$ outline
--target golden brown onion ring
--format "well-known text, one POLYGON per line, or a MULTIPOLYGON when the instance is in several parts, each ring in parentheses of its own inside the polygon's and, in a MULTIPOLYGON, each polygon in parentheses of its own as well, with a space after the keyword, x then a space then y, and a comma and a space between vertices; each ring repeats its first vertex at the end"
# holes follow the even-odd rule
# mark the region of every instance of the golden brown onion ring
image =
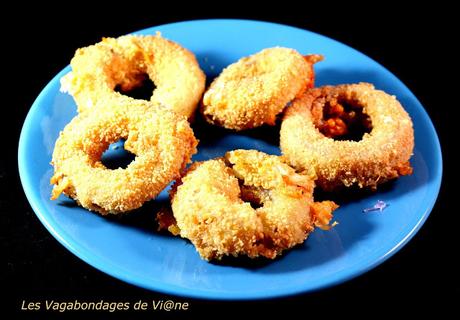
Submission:
POLYGON ((278 47, 263 50, 249 57, 245 57, 225 68, 219 76, 213 81, 203 97, 202 113, 208 122, 217 125, 230 129, 241 130, 257 127, 265 124, 274 125, 277 116, 286 106, 292 100, 301 92, 313 85, 314 74, 312 65, 323 58, 318 55, 303 56, 293 49, 278 47))
POLYGON ((414 147, 414 135, 411 118, 394 96, 389 95, 367 83, 354 84, 322 87, 309 90, 295 101, 287 108, 282 122, 280 136, 280 146, 283 154, 297 170, 304 171, 310 176, 317 178, 316 182, 318 186, 326 190, 331 190, 344 186, 354 186, 376 188, 378 184, 412 172, 409 161, 414 147), (359 109, 368 116, 371 122, 370 132, 364 134, 359 141, 345 140, 341 141, 330 138, 344 132, 340 126, 335 128, 328 125, 326 133, 331 137, 326 136, 320 129, 324 122, 324 109, 327 104, 336 104, 337 100, 343 104, 349 104, 359 109))
POLYGON ((80 113, 64 128, 56 142, 51 163, 54 167, 52 199, 56 199, 62 192, 74 199, 83 207, 102 214, 126 212, 138 208, 146 201, 152 199, 173 180, 178 177, 196 150, 197 141, 186 119, 162 107, 151 108, 148 102, 136 102, 129 104, 119 104, 119 100, 107 101, 108 108, 100 108, 98 112, 80 113), (125 148, 137 157, 124 169, 119 168, 112 170, 105 167, 101 161, 101 156, 108 146, 122 138, 126 139, 125 148))
POLYGON ((175 112, 190 118, 201 98, 205 85, 205 76, 199 66, 193 53, 173 42, 163 38, 158 34, 154 36, 139 36, 129 35, 116 38, 104 38, 102 42, 77 50, 71 62, 72 71, 61 79, 61 90, 70 93, 74 98, 77 104, 79 112, 93 109, 106 98, 117 98, 123 103, 133 103, 134 99, 115 91, 117 87, 124 91, 128 91, 142 84, 143 77, 147 75, 156 86, 150 100, 154 106, 161 105, 171 109, 175 112))
POLYGON ((303 242, 315 226, 327 227, 332 216, 331 212, 337 207, 333 202, 313 203, 313 194, 314 182, 307 177, 295 173, 294 169, 282 162, 280 157, 268 155, 254 150, 237 150, 228 153, 222 158, 193 164, 181 181, 176 184, 171 195, 173 213, 178 227, 171 225, 171 219, 160 219, 160 224, 175 234, 179 232, 182 237, 187 238, 193 243, 201 256, 207 260, 218 259, 226 255, 246 255, 252 258, 260 256, 274 258, 284 250, 303 242))

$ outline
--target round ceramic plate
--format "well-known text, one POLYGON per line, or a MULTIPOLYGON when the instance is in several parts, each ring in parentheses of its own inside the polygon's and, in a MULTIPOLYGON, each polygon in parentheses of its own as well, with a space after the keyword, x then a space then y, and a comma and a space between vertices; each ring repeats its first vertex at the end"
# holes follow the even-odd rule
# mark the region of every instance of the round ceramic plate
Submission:
MULTIPOLYGON (((71 69, 66 68, 51 80, 34 102, 24 123, 19 144, 19 167, 21 180, 28 199, 37 216, 54 237, 78 257, 102 271, 127 282, 156 291, 185 296, 218 299, 246 299, 274 297, 309 291, 339 283, 363 273, 381 263, 397 251, 416 233, 428 216, 435 202, 441 182, 442 162, 439 142, 432 123, 420 103, 404 84, 386 69, 365 55, 345 45, 315 33, 287 26, 263 22, 235 20, 204 20, 175 23, 150 28, 134 33, 147 35, 160 31, 164 37, 177 42, 195 53, 202 68, 210 78, 216 76, 223 68, 239 59, 268 47, 279 46, 291 47, 302 53, 321 53, 327 58, 316 65, 317 85, 361 82, 371 82, 378 88, 397 96, 412 118, 415 131, 415 149, 411 162, 414 168, 414 175, 402 177, 374 194, 354 197, 343 202, 334 215, 339 224, 330 231, 315 230, 304 244, 288 251, 276 260, 229 259, 222 263, 210 263, 201 259, 190 242, 155 231, 154 210, 168 199, 165 191, 143 209, 124 219, 105 218, 81 208, 62 195, 57 201, 50 201, 51 188, 49 181, 53 173, 50 163, 54 145, 60 131, 76 114, 76 105, 70 96, 59 91, 59 79, 71 69), (362 213, 363 208, 373 206, 379 199, 390 204, 383 212, 362 213)), ((200 141, 199 151, 193 160, 202 160, 224 155, 226 151, 239 148, 260 150, 272 154, 279 154, 277 128, 264 128, 236 134, 197 123, 194 128, 200 141)), ((124 149, 120 148, 107 157, 115 156, 124 149)))

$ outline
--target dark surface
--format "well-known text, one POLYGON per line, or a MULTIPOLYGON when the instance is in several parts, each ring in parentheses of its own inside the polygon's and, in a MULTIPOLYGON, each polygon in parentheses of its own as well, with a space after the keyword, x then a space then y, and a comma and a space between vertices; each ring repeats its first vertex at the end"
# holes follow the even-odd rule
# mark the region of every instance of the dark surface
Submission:
MULTIPOLYGON (((449 34, 455 22, 449 16, 453 9, 426 7, 408 10, 393 6, 361 10, 351 7, 336 8, 332 5, 323 8, 291 7, 274 8, 273 12, 259 8, 252 10, 234 5, 220 5, 213 10, 203 4, 193 8, 182 8, 183 13, 176 12, 182 5, 169 9, 129 7, 109 12, 98 11, 82 5, 78 11, 65 3, 60 12, 50 13, 42 7, 28 7, 26 15, 21 8, 4 10, 3 15, 12 18, 3 26, 4 40, 2 50, 4 69, 2 76, 4 82, 2 114, 3 148, 0 170, 0 205, 2 261, 1 282, 4 295, 0 314, 12 312, 37 317, 20 309, 23 302, 51 299, 62 301, 99 301, 118 302, 172 298, 176 301, 189 301, 190 311, 175 313, 146 311, 135 314, 159 319, 164 316, 192 316, 253 313, 268 315, 277 312, 295 312, 302 318, 315 315, 328 318, 333 314, 372 317, 376 314, 424 313, 428 310, 444 313, 454 309, 460 297, 459 264, 453 260, 458 250, 458 211, 451 200, 455 183, 453 177, 453 140, 459 136, 452 128, 455 120, 452 113, 455 108, 458 94, 449 83, 451 74, 458 72, 450 43, 454 38, 449 34), (441 192, 432 214, 417 235, 399 252, 385 263, 360 277, 337 286, 312 293, 274 300, 239 302, 220 302, 171 297, 137 288, 99 272, 70 253, 52 237, 35 216, 24 195, 17 172, 17 145, 21 126, 31 104, 48 81, 69 62, 76 48, 97 42, 104 36, 117 36, 140 29, 169 22, 208 17, 221 18, 245 18, 271 21, 292 25, 323 34, 347 44, 368 55, 389 69, 409 87, 425 107, 438 130, 443 150, 444 176, 441 192)), ((105 317, 108 313, 98 312, 105 317)))

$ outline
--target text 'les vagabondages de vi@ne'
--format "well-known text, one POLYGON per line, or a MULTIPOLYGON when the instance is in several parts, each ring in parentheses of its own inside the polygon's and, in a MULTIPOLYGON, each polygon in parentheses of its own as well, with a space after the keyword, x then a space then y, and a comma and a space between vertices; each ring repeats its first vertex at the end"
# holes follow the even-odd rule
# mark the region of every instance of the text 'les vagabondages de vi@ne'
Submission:
POLYGON ((102 300, 96 301, 83 301, 79 300, 65 301, 48 300, 38 301, 30 301, 22 300, 20 308, 23 311, 46 311, 55 312, 78 311, 102 311, 111 312, 132 310, 133 311, 185 311, 189 310, 190 304, 187 302, 174 301, 169 299, 165 300, 160 299, 158 300, 139 300, 135 302, 111 301, 106 301, 102 300))

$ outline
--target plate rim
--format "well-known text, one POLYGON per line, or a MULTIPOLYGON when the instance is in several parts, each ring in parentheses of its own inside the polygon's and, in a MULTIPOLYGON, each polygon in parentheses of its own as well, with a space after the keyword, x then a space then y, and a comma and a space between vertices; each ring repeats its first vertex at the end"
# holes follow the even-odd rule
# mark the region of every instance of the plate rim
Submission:
POLYGON ((436 181, 433 187, 435 191, 425 210, 411 230, 404 237, 382 256, 363 267, 342 271, 339 276, 335 276, 328 279, 323 279, 321 283, 312 286, 304 285, 291 286, 289 290, 285 288, 279 290, 273 289, 268 292, 258 291, 259 292, 242 293, 204 290, 200 288, 189 289, 177 285, 164 283, 155 279, 149 279, 149 283, 143 283, 142 279, 132 278, 123 273, 121 269, 112 268, 104 261, 91 255, 76 242, 70 242, 59 233, 59 227, 51 224, 46 218, 42 211, 47 211, 33 187, 30 174, 27 169, 28 165, 25 155, 27 143, 31 136, 27 134, 33 124, 32 119, 40 108, 41 102, 58 80, 71 69, 69 64, 59 72, 46 84, 30 107, 21 129, 18 146, 18 164, 20 180, 26 197, 34 212, 44 226, 62 245, 76 256, 91 266, 119 280, 150 290, 185 297, 220 300, 241 300, 262 299, 282 297, 315 291, 342 283, 359 276, 381 264, 396 253, 415 236, 429 216, 436 202, 441 186, 443 171, 442 150, 437 132, 427 112, 418 99, 406 85, 388 69, 367 55, 343 43, 324 35, 304 29, 284 24, 266 21, 243 19, 196 19, 169 23, 153 26, 132 32, 133 34, 152 31, 156 28, 168 27, 181 24, 200 23, 236 23, 240 22, 262 24, 305 32, 334 42, 351 49, 355 52, 366 57, 390 74, 398 81, 397 85, 405 89, 414 100, 417 110, 423 118, 424 123, 428 125, 435 148, 435 158, 439 164, 432 169, 436 181))

